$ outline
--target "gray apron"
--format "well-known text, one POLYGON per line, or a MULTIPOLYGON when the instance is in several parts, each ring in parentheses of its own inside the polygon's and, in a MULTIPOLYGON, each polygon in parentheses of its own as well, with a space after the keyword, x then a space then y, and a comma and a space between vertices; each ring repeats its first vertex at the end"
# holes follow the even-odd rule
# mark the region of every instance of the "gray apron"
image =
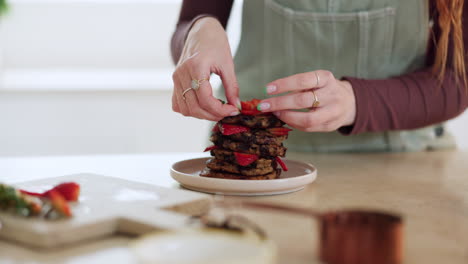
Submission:
MULTIPOLYGON (((373 79, 400 75, 423 67, 429 35, 428 0, 248 0, 244 0, 242 34, 235 60, 236 71, 240 89, 241 100, 248 100, 254 98, 268 98, 263 89, 266 84, 276 79, 299 73, 322 69, 332 71, 337 79, 346 76, 373 79)), ((444 128, 440 125, 409 131, 393 131, 344 136, 337 132, 325 133, 309 133, 298 131, 292 131, 286 145, 289 149, 299 151, 323 152, 378 151, 417 151, 453 147, 454 143, 448 132, 440 133, 444 128)))

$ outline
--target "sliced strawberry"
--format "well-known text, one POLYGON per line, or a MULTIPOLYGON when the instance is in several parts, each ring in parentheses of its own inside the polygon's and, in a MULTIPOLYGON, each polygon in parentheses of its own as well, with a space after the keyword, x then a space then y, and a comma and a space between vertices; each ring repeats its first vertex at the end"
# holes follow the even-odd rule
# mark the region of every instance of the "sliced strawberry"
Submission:
POLYGON ((236 125, 225 124, 221 124, 220 126, 220 130, 223 135, 229 135, 236 134, 249 131, 251 130, 247 127, 236 125))
POLYGON ((69 206, 67 202, 63 196, 57 191, 53 189, 47 192, 48 193, 47 198, 49 198, 54 209, 65 216, 69 217, 73 215, 72 214, 69 206))
POLYGON ((257 107, 261 100, 257 99, 253 99, 249 101, 242 101, 241 104, 241 113, 245 115, 255 115, 263 113, 257 109, 257 107))
POLYGON ((67 201, 77 201, 79 196, 80 191, 80 187, 77 183, 71 182, 65 182, 67 183, 62 183, 45 192, 41 193, 32 192, 24 190, 20 190, 20 192, 27 195, 34 196, 42 198, 47 198, 50 192, 54 190, 55 191, 59 192, 67 201))
POLYGON ((257 99, 253 99, 249 101, 242 101, 241 104, 241 108, 245 110, 253 110, 257 109, 257 105, 259 104, 261 100, 257 99))
POLYGON ((259 158, 258 156, 253 154, 249 154, 234 152, 234 154, 236 158, 238 164, 242 166, 247 166, 254 162, 259 158))
POLYGON ((285 127, 278 127, 276 128, 270 128, 266 130, 268 131, 272 134, 278 136, 288 135, 289 132, 293 130, 285 127))
POLYGON ((256 110, 243 110, 242 108, 241 113, 241 114, 248 115, 256 115, 261 113, 260 111, 256 110))
POLYGON ((52 190, 58 191, 67 201, 77 201, 79 197, 80 191, 80 185, 74 182, 66 182, 58 185, 53 188, 52 190))
POLYGON ((276 159, 276 160, 284 171, 288 171, 288 168, 284 162, 277 156, 275 159, 276 159))
POLYGON ((218 149, 219 147, 215 145, 211 145, 213 146, 210 146, 204 149, 206 150, 202 151, 205 152, 210 151, 214 149, 218 149))

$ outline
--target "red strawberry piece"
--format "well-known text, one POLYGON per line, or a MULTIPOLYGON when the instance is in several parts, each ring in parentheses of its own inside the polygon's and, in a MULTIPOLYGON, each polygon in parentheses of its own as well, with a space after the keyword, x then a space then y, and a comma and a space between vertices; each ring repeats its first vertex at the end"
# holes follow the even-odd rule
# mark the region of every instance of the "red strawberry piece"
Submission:
POLYGON ((238 164, 242 166, 247 166, 254 162, 259 158, 258 156, 253 154, 249 154, 234 152, 234 154, 236 158, 238 164))
POLYGON ((65 198, 57 191, 53 189, 47 192, 47 198, 49 198, 54 209, 65 216, 69 217, 73 215, 72 214, 69 206, 65 198))
POLYGON ((255 115, 263 113, 257 109, 257 107, 261 100, 257 99, 253 99, 249 101, 242 101, 241 104, 241 113, 245 115, 255 115))
POLYGON ((278 157, 275 158, 276 160, 284 171, 288 171, 288 168, 284 162, 278 157))
POLYGON ((215 145, 211 145, 213 146, 210 146, 204 149, 206 150, 202 151, 205 152, 210 151, 214 149, 218 149, 219 147, 215 145))
POLYGON ((68 201, 77 201, 79 196, 80 191, 80 187, 77 183, 71 182, 65 182, 67 183, 62 183, 56 186, 49 190, 42 193, 31 192, 26 190, 20 190, 20 192, 27 195, 39 197, 43 198, 47 198, 49 194, 52 190, 54 190, 58 192, 68 201))
POLYGON ((260 111, 256 110, 241 110, 241 114, 248 115, 256 115, 261 113, 260 111))
POLYGON ((77 201, 79 197, 80 191, 80 185, 74 182, 66 182, 58 185, 53 188, 52 190, 58 191, 67 201, 77 201))
POLYGON ((249 131, 250 129, 247 127, 235 125, 225 124, 221 124, 220 129, 221 133, 224 135, 229 135, 236 134, 249 131))
POLYGON ((277 128, 270 128, 266 130, 268 131, 272 134, 278 136, 288 135, 289 132, 293 130, 285 127, 279 127, 277 128))
POLYGON ((259 104, 261 100, 257 99, 253 99, 249 101, 242 101, 241 104, 241 108, 245 110, 253 110, 257 109, 257 105, 259 104))

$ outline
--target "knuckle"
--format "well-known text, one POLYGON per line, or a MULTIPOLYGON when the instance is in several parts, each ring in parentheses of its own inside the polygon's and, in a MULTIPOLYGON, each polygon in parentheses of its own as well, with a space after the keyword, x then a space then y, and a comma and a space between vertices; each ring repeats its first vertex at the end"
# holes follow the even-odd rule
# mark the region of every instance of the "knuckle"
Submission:
POLYGON ((231 86, 232 88, 233 89, 237 91, 238 89, 239 91, 239 83, 237 81, 233 81, 231 86))
POLYGON ((330 132, 334 130, 335 130, 334 127, 335 126, 330 123, 324 123, 322 126, 323 131, 330 132))
POLYGON ((337 91, 333 89, 329 89, 328 94, 329 99, 331 102, 335 102, 339 101, 340 97, 340 93, 337 91))
POLYGON ((311 105, 307 96, 307 93, 299 93, 295 95, 294 94, 293 100, 295 105, 301 108, 303 108, 310 107, 311 105))
POLYGON ((316 121, 312 116, 308 115, 305 119, 304 117, 303 123, 303 127, 307 128, 305 129, 312 128, 316 125, 316 121))
POLYGON ((238 83, 235 81, 231 82, 230 82, 224 87, 225 91, 227 97, 237 96, 238 95, 239 87, 238 83))
POLYGON ((334 77, 333 73, 330 71, 326 70, 322 70, 321 72, 323 76, 327 79, 333 79, 334 77))
POLYGON ((196 64, 196 62, 194 58, 191 58, 187 59, 187 60, 183 62, 182 66, 188 69, 189 69, 195 66, 196 64))
POLYGON ((307 74, 302 74, 298 76, 298 83, 300 87, 308 87, 310 82, 309 79, 310 81, 310 76, 307 74))
POLYGON ((172 77, 173 82, 175 83, 177 79, 178 75, 178 69, 176 68, 177 69, 173 72, 172 77))

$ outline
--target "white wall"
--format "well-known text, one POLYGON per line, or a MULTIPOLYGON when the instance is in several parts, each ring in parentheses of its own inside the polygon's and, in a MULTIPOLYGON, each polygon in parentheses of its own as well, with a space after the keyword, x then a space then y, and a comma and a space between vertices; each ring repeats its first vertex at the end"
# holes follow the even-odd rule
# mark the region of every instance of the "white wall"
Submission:
MULTIPOLYGON (((176 151, 198 152, 206 148, 209 122, 185 117, 171 111, 172 74, 173 68, 169 48, 170 37, 175 27, 181 0, 10 0, 10 11, 0 24, 0 156, 92 154, 90 153, 130 153, 176 151)), ((231 36, 232 48, 236 48, 239 37, 241 0, 236 3, 228 31, 231 36)), ((219 81, 215 77, 212 82, 215 87, 219 81)))
MULTIPOLYGON (((130 153, 176 151, 197 152, 206 147, 209 122, 180 116, 171 111, 171 76, 172 66, 169 54, 169 41, 178 13, 180 1, 170 0, 11 0, 11 13, 0 22, 0 102, 0 156, 93 154, 91 153, 130 153)), ((468 149, 468 112, 449 124, 463 147, 468 149)), ((241 1, 236 0, 236 5, 229 29, 233 50, 238 45, 241 1)))
POLYGON ((0 98, 0 155, 49 155, 72 154, 158 152, 166 151, 193 152, 201 151, 206 147, 209 122, 191 118, 186 118, 171 111, 170 92, 122 91, 119 92, 73 92, 1 93, 0 98))
POLYGON ((11 8, 2 22, 1 36, 2 40, 3 66, 9 69, 40 69, 69 68, 103 68, 107 69, 124 68, 163 68, 171 65, 170 53, 168 52, 170 36, 174 29, 179 10, 180 0, 8 0, 11 8))

